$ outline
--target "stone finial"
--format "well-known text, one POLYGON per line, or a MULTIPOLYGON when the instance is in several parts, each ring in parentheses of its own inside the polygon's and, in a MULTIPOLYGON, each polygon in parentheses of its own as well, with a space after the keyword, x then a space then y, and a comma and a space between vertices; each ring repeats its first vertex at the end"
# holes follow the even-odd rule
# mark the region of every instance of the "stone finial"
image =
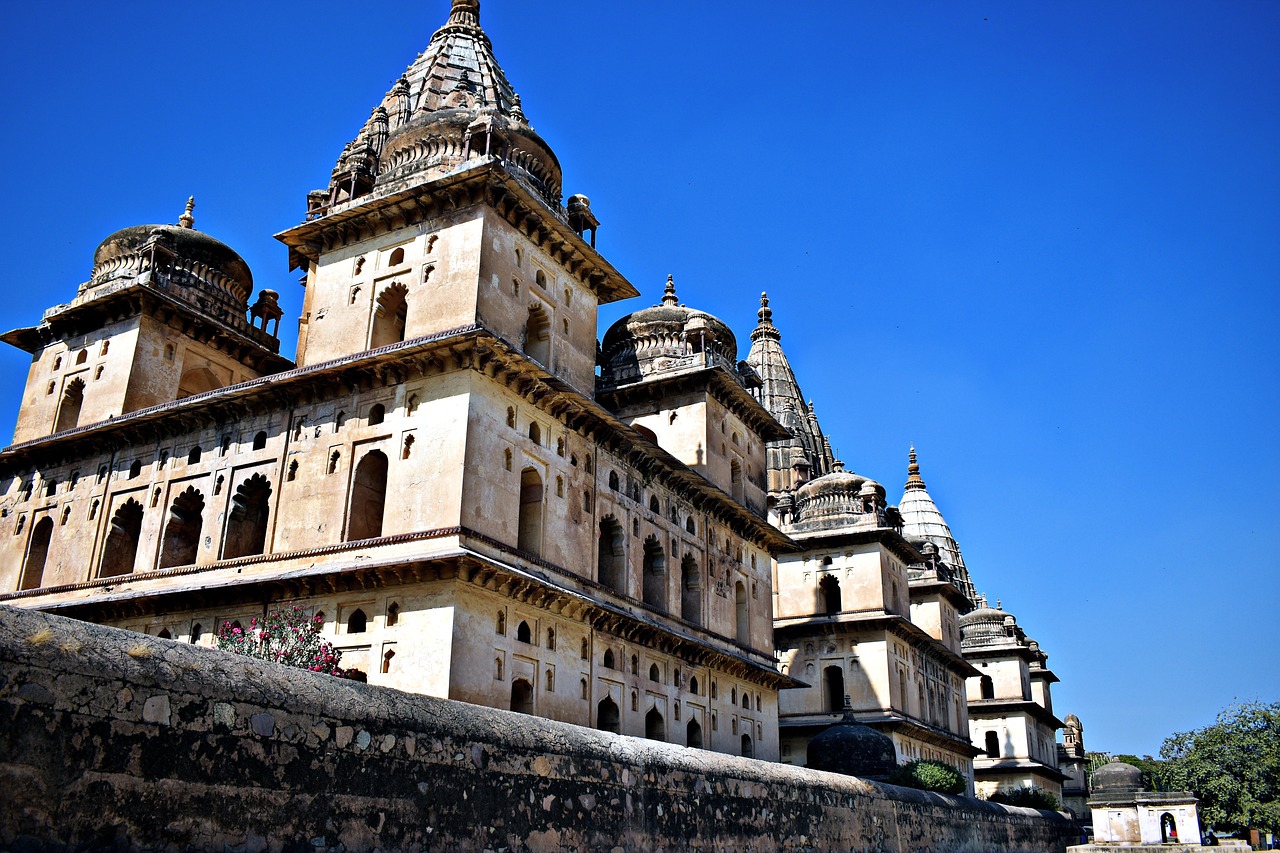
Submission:
POLYGON ((512 117, 521 122, 527 123, 527 119, 522 109, 521 99, 519 93, 513 93, 512 102, 510 112, 512 117))
POLYGON ((906 490, 920 489, 925 489, 925 484, 920 475, 920 470, 914 445, 910 445, 909 455, 908 478, 905 487, 906 490))
POLYGON ((678 304, 678 299, 676 293, 676 289, 674 284, 673 275, 669 275, 664 290, 664 294, 661 301, 665 305, 673 306, 678 304))
POLYGON ((188 229, 193 229, 194 225, 194 218, 193 214, 194 206, 194 195, 187 200, 184 213, 179 217, 178 226, 188 229))
POLYGON ((758 324, 751 334, 752 341, 756 341, 762 338, 769 338, 775 340, 780 340, 780 334, 772 322, 772 310, 769 306, 769 299, 766 292, 762 292, 760 300, 761 307, 758 312, 758 324))
POLYGON ((480 5, 479 0, 453 0, 451 11, 448 23, 475 26, 479 24, 480 5))

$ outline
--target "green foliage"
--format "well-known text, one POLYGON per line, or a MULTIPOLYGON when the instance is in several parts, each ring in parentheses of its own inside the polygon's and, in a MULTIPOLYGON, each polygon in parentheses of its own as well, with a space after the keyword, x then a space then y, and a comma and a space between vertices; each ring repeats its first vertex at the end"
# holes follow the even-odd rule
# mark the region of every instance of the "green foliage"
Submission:
POLYGON ((1205 825, 1236 831, 1248 828, 1280 833, 1280 702, 1268 704, 1255 701, 1235 704, 1223 710, 1214 724, 1195 731, 1176 733, 1165 740, 1161 748, 1163 781, 1169 790, 1189 790, 1198 797, 1201 820, 1205 825))
POLYGON ((1126 754, 1118 754, 1113 757, 1115 761, 1122 762, 1138 768, 1142 771, 1142 784, 1148 791, 1166 791, 1170 790, 1165 781, 1164 776, 1167 769, 1164 762, 1153 759, 1149 756, 1143 757, 1126 754))
POLYGON ((294 605, 287 608, 271 610, 261 622, 255 617, 247 630, 224 623, 218 631, 216 640, 218 649, 259 659, 341 677, 345 674, 339 667, 341 653, 319 637, 324 618, 317 616, 310 619, 301 607, 294 605))
POLYGON ((1037 786, 1031 785, 996 792, 987 797, 989 801, 1006 805, 1056 811, 1060 809, 1059 799, 1053 794, 1037 786))
POLYGON ((956 795, 964 794, 967 789, 967 779, 956 767, 944 762, 931 760, 914 760, 898 767, 889 775, 888 780, 891 784, 924 790, 956 795))

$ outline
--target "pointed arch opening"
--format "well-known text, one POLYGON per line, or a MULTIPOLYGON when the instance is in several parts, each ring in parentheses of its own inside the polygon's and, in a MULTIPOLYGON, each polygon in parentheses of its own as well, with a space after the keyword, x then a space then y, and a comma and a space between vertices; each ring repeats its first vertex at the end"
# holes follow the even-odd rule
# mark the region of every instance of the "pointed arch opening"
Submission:
POLYGON ((31 533, 19 588, 19 590, 37 589, 42 585, 43 575, 54 526, 53 519, 46 514, 33 528, 31 533))
POLYGON ((363 456, 357 466, 353 478, 349 510, 347 541, 357 541, 381 537, 383 530, 389 460, 385 453, 374 449, 363 456))
POLYGON ((382 290, 378 296, 372 327, 370 342, 371 349, 405 341, 407 315, 407 301, 408 291, 406 285, 394 283, 382 290))
POLYGON ((744 757, 754 757, 754 746, 751 736, 747 734, 743 734, 741 737, 741 755, 744 757))
POLYGON ((118 508, 112 519, 110 530, 104 545, 99 577, 115 577, 133 573, 143 517, 143 505, 136 500, 131 498, 118 508))
POLYGON ((541 555, 542 543, 544 486, 538 473, 533 467, 526 467, 521 472, 519 513, 518 518, 518 549, 534 555, 541 555))
POLYGON ((532 684, 527 680, 522 678, 513 680, 511 685, 510 698, 510 710, 520 713, 531 715, 534 713, 534 701, 532 684))
POLYGON ((986 674, 980 677, 980 695, 982 699, 994 699, 994 683, 992 678, 986 674))
POLYGON ((745 504, 745 488, 741 463, 734 459, 731 463, 731 494, 734 500, 740 504, 745 504))
POLYGON ((255 474, 239 486, 232 500, 222 554, 222 559, 231 559, 264 553, 272 492, 271 483, 261 474, 255 474))
POLYGON ((824 574, 819 582, 818 589, 818 612, 829 615, 839 614, 843 609, 842 602, 842 593, 838 579, 833 574, 824 574))
POLYGON ((202 493, 193 487, 189 487, 172 502, 164 534, 159 568, 192 565, 196 563, 201 534, 205 501, 202 493))
POLYGON ((662 715, 655 706, 646 714, 645 721, 645 738, 657 741, 666 741, 666 732, 665 721, 662 715))
POLYGON ((668 606, 667 599, 667 578, 665 553, 656 536, 649 536, 644 542, 643 565, 643 599, 646 604, 665 612, 668 606))
POLYGON ((610 697, 606 697, 598 703, 596 711, 596 729, 620 735, 620 708, 610 697))
POLYGON ((601 520, 597 554, 598 579, 600 583, 622 594, 626 594, 626 579, 624 549, 624 530, 616 518, 610 515, 601 520))
POLYGON ((681 616, 685 621, 698 625, 702 625, 702 578, 695 559, 691 554, 686 553, 681 562, 681 616))
POLYGON ((83 380, 78 377, 66 384, 62 399, 60 403, 54 432, 60 432, 74 428, 78 425, 83 404, 85 384, 83 380))
POLYGON ((551 323, 549 315, 545 307, 540 303, 536 303, 529 308, 524 334, 524 351, 529 357, 545 367, 550 367, 551 343, 551 323))
POLYGON ((696 719, 691 719, 686 727, 686 745, 692 748, 703 748, 703 736, 702 727, 696 719))
POLYGON ((735 586, 735 634, 737 642, 744 645, 750 644, 750 636, 748 597, 746 587, 742 581, 738 581, 735 586))
POLYGON ((177 398, 181 399, 221 388, 223 384, 212 370, 204 366, 187 369, 180 376, 177 398))
POLYGON ((999 739, 997 733, 993 731, 989 731, 985 733, 984 740, 985 753, 988 758, 996 758, 1000 757, 999 739))

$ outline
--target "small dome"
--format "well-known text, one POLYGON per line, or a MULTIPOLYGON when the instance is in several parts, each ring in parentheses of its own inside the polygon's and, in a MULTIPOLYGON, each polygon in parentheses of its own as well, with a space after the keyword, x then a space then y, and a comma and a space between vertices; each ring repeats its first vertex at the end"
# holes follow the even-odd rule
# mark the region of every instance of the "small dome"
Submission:
POLYGON ((132 277, 148 271, 164 273, 175 287, 175 295, 181 295, 185 288, 194 287, 223 302, 232 302, 239 311, 247 308, 253 285, 251 270, 241 256, 224 243, 194 228, 192 213, 194 201, 190 200, 179 225, 139 225, 118 230, 101 242, 94 253, 94 265, 88 287, 97 287, 119 278, 132 277))
POLYGON ((705 353, 715 354, 736 371, 737 341, 731 329, 716 317, 678 303, 673 279, 669 276, 661 304, 636 311, 621 318, 608 329, 602 340, 602 383, 615 385, 639 379, 673 367, 694 366, 699 366, 693 357, 705 353))
POLYGON ((862 777, 885 777, 897 767, 895 747, 890 737, 856 721, 851 713, 846 711, 844 720, 828 728, 810 741, 807 750, 807 767, 814 769, 862 777))
POLYGON ((1095 793, 1116 793, 1137 792, 1145 790, 1142 780, 1142 773, 1140 769, 1132 765, 1117 761, 1113 761, 1093 771, 1092 779, 1092 788, 1095 793))
POLYGON ((1078 717, 1074 714, 1068 714, 1064 721, 1065 725, 1073 728, 1082 729, 1082 724, 1078 717))

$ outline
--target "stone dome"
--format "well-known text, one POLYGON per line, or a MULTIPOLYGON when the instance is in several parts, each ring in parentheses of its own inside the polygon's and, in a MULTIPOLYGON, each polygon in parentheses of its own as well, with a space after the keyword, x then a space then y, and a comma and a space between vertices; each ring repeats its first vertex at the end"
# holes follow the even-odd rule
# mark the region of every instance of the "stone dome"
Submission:
POLYGON ((963 641, 968 644, 997 641, 1001 641, 1008 637, 1006 626, 1016 624, 1015 617, 999 608, 999 601, 996 608, 989 607, 983 600, 980 607, 958 618, 963 641))
POLYGON ((253 285, 251 270, 241 256, 224 243, 194 228, 192 198, 177 225, 139 225, 118 230, 101 242, 94 253, 94 265, 87 288, 96 288, 122 278, 132 278, 151 271, 154 283, 161 278, 171 293, 191 301, 192 297, 187 291, 198 290, 206 301, 210 297, 242 313, 247 309, 253 285))
POLYGON ((880 515, 885 508, 885 490, 875 481, 844 470, 842 463, 838 460, 833 463, 833 470, 802 485, 795 491, 795 523, 809 529, 819 529, 863 523, 881 523, 880 515))
POLYGON ((601 343, 603 384, 619 384, 673 368, 702 366, 703 362, 694 356, 711 354, 720 358, 732 369, 736 369, 737 343, 734 334, 726 324, 714 316, 680 304, 676 295, 673 277, 668 277, 661 304, 636 311, 619 319, 606 332, 601 343))
POLYGON ((331 203, 341 203, 374 191, 393 192, 450 172, 476 157, 495 156, 504 160, 507 168, 554 207, 559 207, 562 193, 562 172, 557 157, 526 120, 520 100, 494 56, 491 42, 479 24, 479 0, 453 0, 448 20, 374 110, 357 137, 344 148, 333 171, 330 187, 331 203))
POLYGON ((807 750, 807 767, 814 769, 862 777, 885 777, 897 767, 896 751, 892 740, 889 736, 856 721, 851 713, 846 711, 843 720, 820 733, 809 742, 807 750))
POLYGON ((1092 777, 1092 788, 1095 793, 1118 793, 1135 792, 1144 790, 1142 779, 1142 770, 1132 765, 1117 761, 1113 761, 1094 770, 1092 777))

